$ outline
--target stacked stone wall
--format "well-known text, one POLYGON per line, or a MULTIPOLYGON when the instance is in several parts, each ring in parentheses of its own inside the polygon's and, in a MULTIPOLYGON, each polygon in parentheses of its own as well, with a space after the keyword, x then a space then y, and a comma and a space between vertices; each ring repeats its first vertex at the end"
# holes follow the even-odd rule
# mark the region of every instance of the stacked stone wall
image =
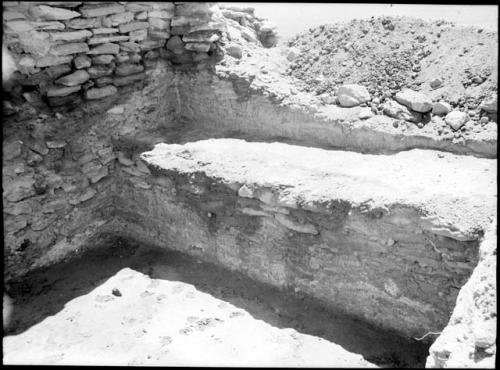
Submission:
POLYGON ((159 59, 169 60, 174 66, 203 69, 212 66, 222 54, 218 43, 225 27, 216 3, 130 2, 37 2, 3 1, 4 46, 14 61, 16 71, 12 79, 3 84, 9 95, 4 106, 4 116, 18 114, 21 119, 30 117, 43 107, 74 107, 86 101, 94 101, 118 94, 127 86, 146 79, 146 70, 155 68, 159 59))

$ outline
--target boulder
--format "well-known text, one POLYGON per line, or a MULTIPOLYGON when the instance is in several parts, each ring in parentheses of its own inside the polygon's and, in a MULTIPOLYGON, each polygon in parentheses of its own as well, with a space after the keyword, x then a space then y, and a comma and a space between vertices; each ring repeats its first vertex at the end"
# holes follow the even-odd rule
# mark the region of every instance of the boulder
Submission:
POLYGON ((337 94, 338 99, 339 103, 342 107, 353 107, 369 101, 371 97, 367 89, 363 86, 355 84, 346 84, 348 85, 343 85, 338 89, 337 94))
POLYGON ((489 113, 497 113, 497 97, 496 95, 484 100, 480 105, 479 108, 489 113))
POLYGON ((417 112, 426 113, 432 110, 433 106, 431 99, 425 95, 416 91, 408 89, 404 89, 395 95, 395 99, 401 104, 417 112))
POLYGON ((228 54, 234 58, 239 59, 241 59, 243 54, 241 46, 240 46, 236 44, 231 44, 227 47, 226 51, 227 49, 228 54))
POLYGON ((66 86, 75 86, 80 85, 84 83, 90 79, 90 77, 87 71, 83 70, 78 70, 73 73, 60 78, 54 82, 58 84, 66 86))
POLYGON ((115 86, 110 85, 99 88, 92 88, 86 91, 85 95, 86 99, 91 100, 102 99, 102 98, 116 94, 118 90, 115 86))
POLYGON ((390 117, 416 123, 421 122, 422 118, 422 114, 420 113, 409 110, 408 108, 400 104, 393 100, 389 100, 383 104, 382 109, 384 114, 390 117))
POLYGON ((35 18, 46 20, 68 20, 73 18, 80 17, 80 15, 78 12, 66 9, 54 7, 43 5, 39 5, 31 8, 30 11, 31 15, 35 18))
POLYGON ((461 128, 468 120, 468 114, 464 112, 458 111, 453 111, 449 113, 448 113, 445 118, 445 122, 455 131, 461 128))
POLYGON ((451 105, 443 101, 439 101, 433 105, 432 113, 440 116, 446 115, 450 112, 452 108, 451 105))
POLYGON ((438 88, 442 86, 443 82, 440 78, 435 78, 430 81, 430 87, 434 89, 438 88))
POLYGON ((287 56, 287 60, 289 61, 293 61, 299 54, 300 56, 300 51, 298 48, 292 47, 288 49, 287 56))

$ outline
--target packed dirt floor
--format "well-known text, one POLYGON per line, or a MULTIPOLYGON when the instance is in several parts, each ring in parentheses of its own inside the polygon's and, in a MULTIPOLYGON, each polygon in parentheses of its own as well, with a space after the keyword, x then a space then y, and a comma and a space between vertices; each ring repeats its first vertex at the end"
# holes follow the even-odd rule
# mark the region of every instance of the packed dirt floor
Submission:
POLYGON ((297 366, 364 367, 376 365, 382 367, 424 367, 427 345, 422 342, 410 341, 325 309, 313 299, 293 292, 285 292, 179 253, 140 246, 118 241, 107 249, 94 250, 73 260, 33 273, 21 284, 12 286, 10 293, 14 301, 10 325, 4 338, 5 363, 103 364, 142 365, 174 364, 244 366, 297 366), (33 338, 33 332, 39 333, 39 343, 26 343, 26 338, 33 338), (120 291, 121 296, 112 295, 114 287, 120 291), (127 343, 129 349, 117 348, 127 343), (171 315, 164 315, 166 309, 171 315))

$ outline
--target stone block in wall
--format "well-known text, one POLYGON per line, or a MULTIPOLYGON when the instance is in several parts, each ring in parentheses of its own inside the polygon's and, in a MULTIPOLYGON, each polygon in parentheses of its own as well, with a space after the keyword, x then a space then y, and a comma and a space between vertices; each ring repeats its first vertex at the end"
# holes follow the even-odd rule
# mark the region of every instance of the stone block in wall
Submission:
POLYGON ((169 30, 170 28, 170 21, 165 19, 153 17, 150 16, 148 19, 150 26, 151 27, 160 30, 169 30))
POLYGON ((101 22, 101 18, 77 18, 65 22, 67 28, 74 29, 83 29, 94 28, 98 28, 102 26, 101 22))
POLYGON ((187 50, 199 52, 207 52, 209 51, 212 44, 208 43, 189 42, 185 44, 185 49, 187 50))
POLYGON ((163 10, 153 10, 148 13, 149 18, 150 17, 164 19, 171 19, 174 17, 174 13, 173 11, 163 10))
POLYGON ((176 27, 198 25, 203 24, 207 22, 207 20, 194 17, 177 16, 177 15, 171 19, 171 25, 172 27, 176 27))
POLYGON ((125 63, 118 66, 115 71, 115 75, 118 76, 127 76, 132 74, 136 74, 144 71, 144 66, 137 64, 125 63))
POLYGON ((61 32, 54 33, 50 33, 51 40, 54 41, 81 41, 86 39, 92 36, 92 32, 91 32, 87 30, 81 30, 77 31, 61 32))
POLYGON ((78 17, 81 15, 78 12, 62 8, 53 7, 44 5, 38 5, 30 8, 30 12, 33 17, 38 19, 47 20, 66 20, 78 17))
POLYGON ((134 13, 132 12, 127 11, 122 13, 111 15, 107 17, 103 20, 103 24, 107 27, 115 27, 120 25, 126 23, 132 22, 134 19, 134 13))
POLYGON ((168 40, 166 44, 166 48, 176 54, 180 54, 184 52, 184 43, 180 37, 176 35, 172 37, 168 40))
POLYGON ((149 50, 144 56, 144 60, 151 60, 158 59, 160 55, 159 51, 155 50, 149 50))
POLYGON ((115 42, 120 42, 127 41, 129 40, 129 36, 121 35, 112 35, 108 36, 95 36, 89 39, 88 42, 89 45, 99 44, 115 42))
POLYGON ((37 30, 61 30, 65 29, 65 25, 63 23, 56 21, 40 21, 38 22, 31 22, 31 25, 37 30))
POLYGON ((81 90, 81 86, 79 84, 78 86, 64 87, 58 87, 54 86, 49 88, 47 92, 47 96, 50 97, 55 97, 66 96, 81 90))
POLYGON ((117 44, 111 43, 105 43, 91 49, 87 54, 91 55, 104 54, 118 54, 121 47, 117 44))
POLYGON ((89 51, 89 47, 88 47, 87 43, 70 43, 66 44, 62 44, 53 46, 50 51, 51 54, 59 56, 64 55, 76 54, 81 53, 85 53, 89 51))
POLYGON ((126 2, 125 6, 127 10, 134 13, 139 12, 146 12, 152 9, 153 9, 153 7, 152 3, 142 2, 126 2))
POLYGON ((24 20, 12 20, 14 21, 9 21, 5 23, 5 27, 4 29, 6 33, 19 33, 31 31, 35 29, 33 25, 29 22, 24 20))
POLYGON ((97 87, 101 87, 112 84, 113 82, 113 78, 110 76, 104 76, 94 80, 95 84, 97 87))
POLYGON ((35 188, 34 190, 35 180, 31 177, 18 177, 13 180, 8 180, 10 179, 3 177, 3 191, 4 197, 8 200, 12 202, 17 202, 22 200, 36 195, 35 188))
POLYGON ((90 79, 90 76, 88 72, 84 70, 78 70, 55 81, 55 83, 66 86, 75 86, 80 85, 84 83, 90 79))
POLYGON ((170 33, 173 35, 183 35, 189 32, 190 28, 189 25, 183 26, 173 26, 171 25, 170 33))
POLYGON ((221 37, 217 34, 213 33, 213 31, 203 31, 199 32, 196 32, 187 34, 182 37, 182 40, 187 43, 188 42, 197 42, 212 43, 218 41, 221 37))
POLYGON ((153 2, 152 5, 153 9, 158 10, 164 10, 173 11, 175 10, 175 6, 173 2, 153 2))
POLYGON ((113 62, 115 59, 114 55, 106 54, 102 54, 92 58, 92 64, 95 65, 107 65, 113 62))
POLYGON ((19 44, 23 51, 27 53, 32 54, 36 56, 43 56, 47 55, 52 45, 50 38, 49 33, 44 32, 30 31, 32 32, 21 33, 19 36, 19 44))
POLYGON ((104 16, 112 14, 121 13, 125 11, 125 6, 118 4, 106 4, 104 5, 100 5, 90 6, 86 5, 80 8, 79 7, 79 11, 83 17, 88 18, 95 17, 104 16))
POLYGON ((119 63, 125 63, 129 61, 130 61, 130 57, 128 53, 126 52, 120 52, 116 57, 116 62, 119 63))
POLYGON ((36 59, 36 67, 40 67, 38 68, 53 66, 69 63, 72 61, 73 57, 69 55, 67 56, 59 56, 47 55, 49 56, 40 57, 36 59))
POLYGON ((165 45, 165 40, 147 40, 140 43, 139 44, 141 51, 146 51, 151 50, 162 47, 165 45))
POLYGON ((7 143, 3 143, 2 151, 4 160, 9 161, 17 157, 21 156, 22 152, 22 150, 23 142, 19 140, 14 140, 14 141, 7 143))
POLYGON ((193 57, 193 61, 195 62, 199 62, 203 60, 209 59, 211 57, 205 52, 198 52, 200 53, 196 53, 193 57))
POLYGON ((149 28, 149 22, 144 22, 134 21, 136 22, 132 22, 125 24, 121 24, 119 27, 119 32, 122 33, 126 33, 134 31, 141 30, 149 28))
POLYGON ((148 31, 145 29, 141 29, 143 30, 138 30, 130 32, 129 35, 130 41, 142 41, 146 40, 148 36, 148 31))
POLYGON ((142 59, 142 58, 140 54, 132 53, 134 54, 130 54, 130 62, 133 63, 139 63, 142 59))
POLYGON ((146 74, 144 72, 136 74, 122 77, 114 77, 113 80, 113 84, 116 86, 123 86, 134 83, 138 81, 144 80, 146 78, 146 74))
POLYGON ((175 9, 175 13, 181 16, 206 16, 210 17, 213 12, 212 8, 213 4, 206 2, 187 2, 182 4, 177 5, 175 9))
POLYGON ((8 10, 3 12, 3 21, 20 20, 26 19, 25 13, 24 15, 23 13, 16 11, 10 11, 8 10))
POLYGON ((113 70, 115 70, 111 67, 105 66, 92 66, 87 70, 90 76, 90 78, 94 79, 106 76, 109 76, 113 74, 113 70))
POLYGON ((139 13, 138 12, 135 16, 135 19, 138 20, 142 21, 147 20, 148 16, 148 12, 144 11, 139 13))
POLYGON ((40 70, 35 67, 36 63, 35 59, 30 56, 23 56, 19 61, 17 65, 17 67, 20 72, 24 74, 30 74, 37 73, 34 71, 38 70, 39 71, 40 70))
POLYGON ((111 34, 118 33, 118 29, 116 28, 95 28, 97 29, 92 29, 92 33, 95 35, 111 34))
POLYGON ((57 107, 61 106, 66 107, 69 105, 76 105, 80 103, 81 103, 80 93, 76 93, 65 96, 48 97, 49 105, 53 107, 57 107))
POLYGON ((56 1, 52 2, 45 2, 47 5, 52 6, 67 8, 75 8, 81 5, 82 3, 83 2, 73 1, 56 1))
POLYGON ((4 8, 13 7, 17 7, 19 5, 19 1, 3 1, 2 4, 4 8))
POLYGON ((85 92, 85 98, 89 100, 94 100, 99 99, 116 94, 118 90, 115 86, 110 85, 99 88, 94 88, 90 89, 85 92))
POLYGON ((87 68, 91 66, 91 60, 88 56, 84 55, 78 55, 73 61, 73 63, 76 69, 80 69, 87 68))
POLYGON ((141 51, 140 45, 134 42, 122 42, 119 47, 121 51, 128 52, 132 52, 137 53, 141 51))
POLYGON ((226 30, 226 25, 224 21, 211 21, 209 22, 197 25, 191 25, 188 32, 185 33, 189 33, 201 31, 221 31, 221 32, 226 30))
POLYGON ((171 36, 171 35, 168 31, 154 30, 150 30, 149 33, 149 37, 153 40, 166 40, 170 38, 171 36))

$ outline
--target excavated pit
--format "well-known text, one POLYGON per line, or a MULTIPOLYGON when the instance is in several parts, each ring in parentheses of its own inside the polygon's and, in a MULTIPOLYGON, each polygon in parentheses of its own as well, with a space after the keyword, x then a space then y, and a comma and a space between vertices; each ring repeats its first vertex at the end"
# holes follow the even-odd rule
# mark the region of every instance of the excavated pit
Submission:
POLYGON ((347 351, 361 355, 366 361, 382 367, 423 367, 428 349, 428 343, 407 339, 394 332, 383 330, 344 313, 327 308, 318 300, 308 295, 288 289, 279 289, 268 284, 260 283, 239 272, 231 271, 215 264, 205 262, 176 251, 143 244, 108 235, 108 245, 92 250, 49 267, 39 269, 30 273, 21 281, 12 284, 9 293, 15 302, 10 326, 6 331, 6 335, 18 335, 46 319, 61 312, 71 300, 89 293, 123 268, 128 268, 146 275, 152 279, 190 284, 198 290, 244 310, 256 319, 261 320, 277 328, 292 328, 301 333, 318 337, 339 345, 347 351))

